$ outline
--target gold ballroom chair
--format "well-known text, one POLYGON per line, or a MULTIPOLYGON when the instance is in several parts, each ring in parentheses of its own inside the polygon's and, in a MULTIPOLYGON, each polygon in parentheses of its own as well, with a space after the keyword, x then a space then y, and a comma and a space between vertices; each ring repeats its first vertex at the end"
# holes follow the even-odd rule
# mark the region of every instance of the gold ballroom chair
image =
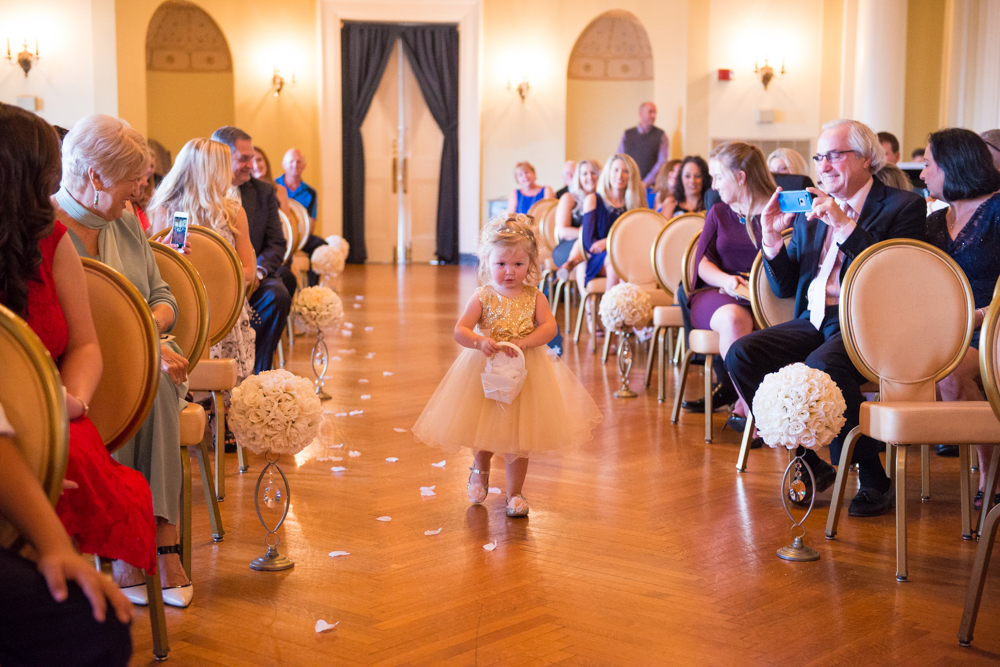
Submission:
MULTIPOLYGON (((688 348, 685 353, 677 386, 671 422, 678 423, 691 360, 694 354, 702 354, 705 358, 704 364, 705 406, 705 443, 711 443, 713 439, 712 366, 714 357, 720 354, 718 333, 708 329, 692 329, 688 335, 688 348)), ((699 230, 692 238, 684 255, 682 266, 682 278, 686 296, 690 295, 696 282, 697 268, 693 263, 701 233, 699 230)))
MULTIPOLYGON (((987 572, 1000 522, 1000 506, 989 507, 987 502, 992 501, 993 493, 985 493, 979 532, 979 540, 958 635, 960 645, 968 646, 972 643, 974 629, 983 593, 987 572)), ((998 282, 991 305, 987 311, 981 330, 979 356, 981 376, 989 405, 996 419, 1000 419, 1000 293, 1000 282, 998 282)), ((994 448, 987 476, 987 490, 995 487, 1000 461, 1000 448, 994 448)))
MULTIPOLYGON (((653 266, 650 260, 657 237, 667 223, 666 219, 660 214, 649 209, 634 209, 623 214, 613 223, 608 235, 608 255, 613 269, 622 282, 628 282, 643 290, 650 296, 653 307, 669 307, 673 302, 673 295, 661 289, 653 266)), ((607 362, 612 339, 617 332, 606 332, 602 361, 607 362)), ((651 359, 652 351, 646 356, 651 359)))
POLYGON ((292 270, 297 279, 300 288, 308 286, 307 273, 311 266, 310 257, 302 250, 311 233, 311 221, 305 207, 297 201, 289 199, 288 205, 292 215, 292 220, 296 227, 296 235, 297 241, 296 250, 292 257, 292 270))
MULTIPOLYGON (((209 359, 210 347, 221 341, 237 323, 245 297, 242 265, 236 252, 219 234, 205 227, 191 225, 188 239, 192 250, 187 257, 201 278, 208 296, 209 312, 208 342, 197 365, 189 375, 189 390, 193 392, 207 392, 211 394, 213 412, 212 429, 215 452, 215 487, 217 499, 222 502, 225 496, 225 408, 221 392, 233 389, 237 383, 237 367, 235 359, 209 359)), ((242 447, 237 446, 239 472, 245 472, 248 468, 242 447)), ((152 237, 157 241, 166 235, 162 232, 152 237)))
POLYGON ((971 287, 961 268, 942 251, 924 242, 906 239, 892 239, 869 247, 853 261, 845 277, 840 299, 840 323, 845 346, 854 364, 867 379, 878 384, 881 401, 861 404, 859 426, 850 432, 842 450, 826 531, 828 539, 835 537, 847 473, 857 438, 864 434, 887 444, 887 468, 891 468, 891 450, 895 450, 897 581, 907 581, 906 470, 908 446, 943 444, 959 444, 961 512, 963 538, 972 539, 969 473, 969 445, 979 443, 1000 444, 1000 425, 987 402, 937 402, 935 384, 955 369, 967 351, 974 327, 974 305, 971 287))
MULTIPOLYGON (((293 223, 291 220, 283 211, 279 210, 279 217, 281 221, 283 234, 286 242, 286 249, 282 259, 282 263, 288 262, 298 248, 300 241, 298 227, 297 223, 293 223)), ((295 331, 293 325, 291 314, 288 315, 285 331, 287 337, 290 349, 294 344, 295 331)), ((278 357, 278 368, 284 368, 285 364, 285 357, 281 341, 279 340, 276 350, 278 357)), ((293 266, 293 272, 297 268, 293 266)))
MULTIPOLYGON (((209 322, 208 300, 202 280, 191 263, 174 249, 155 241, 150 243, 162 278, 169 285, 178 307, 178 316, 171 333, 183 356, 189 360, 188 373, 192 372, 201 360, 207 342, 209 322)), ((213 473, 210 467, 207 447, 204 441, 206 417, 203 407, 197 403, 189 403, 180 414, 180 446, 189 450, 182 455, 183 481, 181 501, 182 513, 181 529, 182 561, 190 578, 191 538, 191 472, 189 451, 193 450, 197 459, 214 541, 222 541, 224 533, 220 511, 212 482, 213 473)))
MULTIPOLYGON (((44 344, 24 321, 7 308, 0 306, 0 365, 3 369, 4 382, 0 382, 0 404, 15 431, 14 443, 28 467, 38 480, 54 508, 60 496, 67 463, 69 439, 68 422, 60 375, 44 344)), ((15 528, 0 517, 0 548, 16 547, 19 540, 15 528)))
MULTIPOLYGON (((113 453, 135 434, 147 417, 159 386, 160 365, 158 332, 147 302, 131 283, 117 271, 95 260, 82 257, 92 313, 103 360, 103 370, 100 382, 92 398, 88 415, 100 434, 109 452, 113 453)), ((154 656, 159 660, 165 659, 169 651, 164 606, 159 575, 145 573, 153 642, 154 656)))
MULTIPOLYGON (((676 294, 677 288, 682 282, 682 266, 684 256, 692 237, 703 229, 705 213, 683 213, 670 219, 657 235, 651 253, 652 268, 659 287, 668 294, 670 305, 654 306, 652 346, 647 361, 645 387, 649 387, 654 356, 659 355, 658 378, 658 402, 665 402, 666 386, 665 364, 676 342, 678 354, 685 347, 683 331, 683 318, 676 294)), ((675 356, 673 363, 678 361, 675 356)))
POLYGON ((551 302, 552 296, 552 279, 556 268, 551 261, 551 252, 555 246, 549 244, 546 232, 546 228, 552 229, 553 225, 551 221, 546 224, 547 220, 554 220, 555 211, 558 203, 557 199, 542 199, 532 205, 527 214, 533 218, 539 254, 538 264, 542 272, 539 284, 539 288, 551 302))

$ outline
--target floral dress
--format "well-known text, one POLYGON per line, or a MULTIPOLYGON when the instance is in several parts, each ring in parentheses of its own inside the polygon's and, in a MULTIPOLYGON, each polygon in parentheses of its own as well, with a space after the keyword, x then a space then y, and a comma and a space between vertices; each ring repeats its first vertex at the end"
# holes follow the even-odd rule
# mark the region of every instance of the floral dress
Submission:
MULTIPOLYGON (((253 373, 255 362, 255 347, 256 333, 251 324, 251 319, 254 314, 245 297, 243 306, 237 322, 226 336, 218 343, 210 348, 210 359, 234 359, 237 363, 237 385, 253 373)), ((232 231, 228 225, 223 223, 215 230, 235 249, 235 239, 232 231)), ((225 392, 225 400, 227 407, 229 403, 229 392, 225 392)))

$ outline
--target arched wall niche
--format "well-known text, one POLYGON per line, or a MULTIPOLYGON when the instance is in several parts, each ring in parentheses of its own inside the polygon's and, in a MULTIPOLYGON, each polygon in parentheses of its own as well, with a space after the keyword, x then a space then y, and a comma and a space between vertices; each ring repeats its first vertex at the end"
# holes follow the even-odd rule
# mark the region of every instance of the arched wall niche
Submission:
POLYGON ((195 4, 184 0, 169 0, 159 6, 150 20, 146 36, 146 82, 148 134, 174 156, 187 141, 196 137, 207 137, 218 127, 236 122, 232 55, 227 41, 221 29, 209 14, 195 4))
POLYGON ((596 159, 602 162, 616 150, 623 130, 637 124, 639 104, 654 98, 653 52, 647 32, 638 18, 629 12, 617 9, 602 13, 589 23, 576 40, 567 65, 566 159, 596 159))

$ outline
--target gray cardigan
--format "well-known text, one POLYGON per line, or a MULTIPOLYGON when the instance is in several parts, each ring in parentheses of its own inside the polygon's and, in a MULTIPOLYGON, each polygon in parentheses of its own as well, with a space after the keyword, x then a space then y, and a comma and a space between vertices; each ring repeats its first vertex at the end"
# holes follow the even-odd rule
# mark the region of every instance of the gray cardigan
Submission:
MULTIPOLYGON (((118 252, 123 264, 125 277, 138 289, 151 308, 159 304, 167 304, 172 308, 175 323, 179 312, 176 301, 168 285, 161 277, 153 252, 136 216, 126 210, 121 216, 110 223, 114 226, 118 252)), ((104 263, 103 258, 89 255, 82 241, 72 230, 68 229, 69 236, 72 240, 76 250, 80 256, 95 259, 104 263)))

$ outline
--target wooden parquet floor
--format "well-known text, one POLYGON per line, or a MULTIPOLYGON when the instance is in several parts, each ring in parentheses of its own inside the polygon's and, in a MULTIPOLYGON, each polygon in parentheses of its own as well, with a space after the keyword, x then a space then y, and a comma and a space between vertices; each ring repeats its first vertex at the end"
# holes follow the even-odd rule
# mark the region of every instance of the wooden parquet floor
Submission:
MULTIPOLYGON (((343 461, 318 461, 316 451, 284 462, 293 499, 279 548, 297 563, 289 572, 265 573, 249 570, 248 561, 265 551, 251 496, 263 459, 251 456, 251 472, 239 475, 234 454, 227 458, 227 497, 221 505, 226 533, 224 542, 213 544, 198 480, 194 480, 194 604, 186 610, 167 609, 172 665, 831 665, 951 665, 996 664, 1000 657, 1000 574, 990 576, 972 649, 959 648, 956 636, 976 545, 960 537, 957 460, 932 457, 933 500, 920 503, 918 457, 910 457, 910 581, 896 583, 893 515, 865 520, 843 517, 835 542, 823 538, 830 492, 819 497, 805 540, 822 554, 819 562, 797 564, 778 560, 774 551, 790 542, 789 522, 780 505, 779 484, 787 457, 777 450, 753 450, 746 474, 734 471, 739 439, 730 431, 718 434, 725 416, 716 414, 716 443, 704 444, 702 415, 685 415, 679 425, 669 423, 669 404, 657 404, 655 386, 643 391, 641 357, 631 383, 640 398, 616 401, 617 366, 568 342, 565 359, 589 389, 606 417, 591 443, 561 459, 531 463, 525 490, 532 512, 526 521, 505 518, 502 495, 490 495, 484 506, 469 506, 465 492, 469 456, 446 456, 393 429, 410 427, 460 349, 450 336, 458 313, 475 286, 475 270, 468 267, 348 267, 341 290, 354 336, 332 336, 329 411, 364 410, 359 416, 335 418, 343 448, 327 450, 343 461), (339 626, 318 635, 313 628, 318 618, 339 626), (421 497, 421 486, 435 486, 436 496, 421 497), (351 553, 331 559, 335 549, 351 553)), ((138 609, 133 631, 136 665, 153 662, 147 612, 138 609)), ((297 339, 288 368, 307 376, 310 339, 297 339)), ((495 463, 491 485, 504 487, 502 465, 495 463)))

